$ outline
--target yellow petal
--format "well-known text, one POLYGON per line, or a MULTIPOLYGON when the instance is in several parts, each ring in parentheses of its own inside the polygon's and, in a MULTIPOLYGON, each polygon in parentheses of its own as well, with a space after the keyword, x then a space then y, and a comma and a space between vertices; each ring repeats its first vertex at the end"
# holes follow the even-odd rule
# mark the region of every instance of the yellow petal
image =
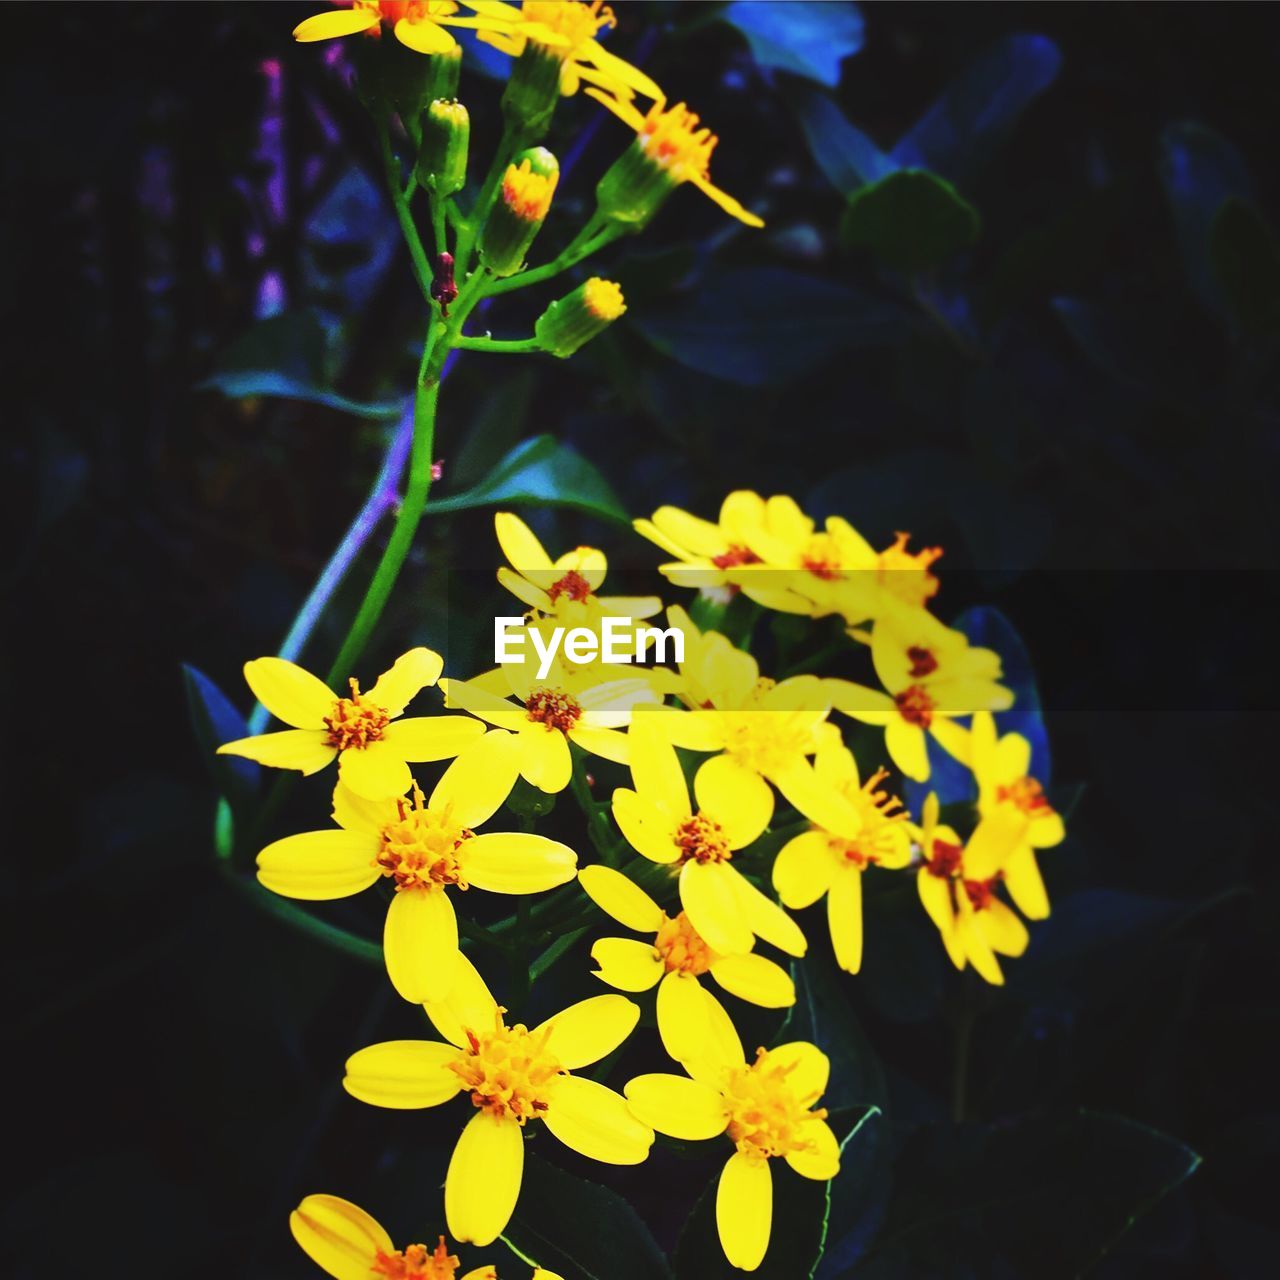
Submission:
POLYGON ((560 1079, 555 1085, 547 1111, 543 1115, 544 1124, 560 1141, 578 1153, 601 1162, 618 1165, 640 1164, 647 1158, 654 1139, 653 1131, 634 1116, 622 1095, 592 1080, 572 1075, 560 1079))
POLYGON ((666 811, 629 789, 619 788, 613 792, 612 809, 614 818, 624 837, 638 853, 656 863, 667 864, 674 862, 681 854, 674 842, 674 830, 678 820, 666 811))
POLYGON ((1001 806, 980 821, 965 846, 963 858, 965 878, 988 881, 1001 870, 1008 859, 1024 841, 1027 828, 1026 816, 1011 806, 1001 806))
POLYGON ((800 1131, 809 1144, 806 1150, 791 1152, 786 1157, 787 1163, 794 1171, 804 1177, 819 1181, 825 1181, 835 1177, 839 1173, 840 1163, 839 1145, 831 1128, 824 1120, 815 1119, 804 1123, 800 1131))
POLYGON ((244 667, 245 678, 258 701, 276 718, 298 729, 324 729, 325 717, 331 715, 337 697, 322 681, 298 665, 279 657, 264 657, 246 663, 244 667))
POLYGON ((343 1086, 352 1096, 368 1104, 394 1109, 417 1109, 440 1105, 454 1096, 461 1087, 461 1079, 447 1065, 457 1058, 457 1050, 450 1045, 420 1040, 397 1040, 372 1045, 353 1054, 346 1062, 343 1086))
POLYGON ((862 892, 862 871, 852 867, 838 871, 833 878, 827 900, 828 920, 833 948, 839 967, 849 973, 859 973, 863 948, 862 892))
POLYGON ((1028 918, 1033 920, 1046 919, 1051 912, 1044 883, 1034 853, 1030 847, 1024 845, 1010 857, 1004 868, 1004 882, 1016 906, 1028 918))
POLYGON ((605 1057, 626 1040, 639 1019, 640 1011, 637 1005, 620 995, 599 995, 572 1005, 546 1020, 533 1031, 534 1036, 548 1031, 547 1049, 567 1069, 574 1070, 594 1063, 605 1057))
POLYGON ((782 769, 771 774, 771 779, 794 808, 817 826, 843 839, 855 839, 863 824, 859 813, 846 797, 819 778, 812 766, 798 757, 782 769))
POLYGON ((380 19, 376 10, 364 9, 341 9, 318 14, 306 19, 297 26, 292 34, 298 42, 312 42, 359 33, 378 25, 380 19))
POLYGON ((295 1240, 312 1261, 336 1280, 369 1280, 377 1254, 390 1254, 395 1247, 385 1229, 369 1214, 354 1204, 336 1196, 316 1194, 306 1196, 290 1216, 289 1225, 295 1240))
POLYGON ((917 875, 917 887, 922 904, 930 918, 938 929, 945 935, 953 926, 953 909, 950 884, 947 879, 935 875, 922 866, 917 875))
POLYGON ((588 753, 624 766, 630 763, 630 741, 628 735, 614 728, 604 727, 588 723, 583 719, 569 731, 569 738, 588 753))
POLYGON ((691 816, 687 784, 674 748, 661 732, 653 717, 641 717, 631 729, 631 771, 637 793, 679 820, 691 816))
POLYGON ((494 515, 495 530, 500 547, 509 564, 520 574, 526 576, 531 572, 552 570, 552 561, 539 540, 522 520, 512 513, 500 512, 494 515))
POLYGON ((394 894, 387 913, 383 943, 388 976, 402 998, 415 1003, 446 998, 451 989, 459 955, 457 919, 453 905, 445 888, 408 888, 394 894))
POLYGON ((876 725, 886 725, 897 716, 896 706, 892 698, 885 692, 840 679, 829 679, 824 682, 835 709, 864 723, 876 725))
POLYGON ((584 56, 598 69, 611 78, 620 82, 628 88, 641 93, 657 101, 662 101, 665 96, 659 86, 639 69, 611 53, 594 39, 585 42, 584 56))
POLYGON ((764 894, 734 869, 730 868, 747 926, 754 934, 791 955, 803 956, 807 950, 807 939, 797 923, 775 902, 764 894))
POLYGON ((326 736, 321 730, 291 729, 246 738, 223 744, 217 748, 217 754, 237 755, 270 767, 296 770, 308 776, 317 772, 330 763, 337 754, 337 749, 327 743, 326 736))
POLYGON ((972 749, 970 732, 956 722, 942 715, 936 715, 930 727, 930 731, 935 739, 951 756, 970 768, 972 749))
POLYGON ((837 868, 829 846, 828 836, 818 831, 808 831, 790 840, 780 851, 773 866, 772 879, 774 887, 785 906, 792 909, 802 909, 813 904, 827 891, 837 868))
POLYGON ((616 989, 629 992, 647 991, 657 984, 664 972, 664 967, 656 949, 651 945, 634 939, 604 938, 596 941, 591 950, 591 958, 599 967, 594 972, 595 976, 616 989))
POLYGON ((724 1084, 725 1073, 743 1067, 744 1053, 741 1040, 730 1016, 715 996, 699 987, 704 1001, 704 1015, 698 1044, 681 1045, 682 1051, 689 1050, 689 1056, 680 1060, 691 1077, 716 1088, 724 1084))
POLYGON ((454 965, 452 987, 444 999, 430 999, 423 1002, 426 1013, 440 1034, 452 1044, 462 1048, 468 1046, 467 1030, 490 1032, 495 1026, 498 1006, 472 961, 464 954, 460 953, 454 965))
MULTIPOLYGON (((467 711, 496 726, 514 731, 529 724, 526 710, 500 696, 478 680, 472 681, 445 680, 439 681, 439 686, 444 694, 446 709, 467 711)), ((499 668, 504 676, 504 685, 506 668, 499 668)))
POLYGON ((623 1089, 631 1111, 641 1122, 666 1135, 680 1139, 694 1141, 712 1138, 725 1131, 728 1120, 728 1113, 721 1094, 716 1089, 686 1077, 660 1073, 636 1076, 623 1089))
POLYGON ((488 833, 465 841, 457 851, 465 881, 472 886, 492 892, 511 894, 526 894, 542 892, 573 880, 577 869, 577 855, 566 845, 532 833, 488 833))
POLYGON ((771 1229, 773 1195, 771 1175, 768 1159, 735 1152, 726 1163, 717 1187, 716 1216, 718 1231, 724 1253, 731 1265, 747 1272, 757 1269, 767 1251, 771 1229))
POLYGON ((1014 957, 1022 955, 1030 941, 1026 926, 1005 903, 996 899, 976 915, 983 934, 993 951, 1014 957))
POLYGON ((641 933, 657 933, 665 917, 661 908, 639 885, 619 871, 602 865, 592 865, 579 871, 579 884, 588 895, 606 914, 627 927, 641 933))
POLYGON ((695 791, 700 809, 723 827, 731 849, 742 848, 754 841, 764 831, 772 817, 775 803, 773 792, 766 781, 757 773, 726 754, 713 757, 703 762, 695 776, 695 791))
POLYGON ((719 957, 710 966, 711 977, 721 986, 735 996, 761 1007, 770 1008, 782 1008, 794 1005, 796 997, 794 983, 789 974, 780 966, 764 957, 754 953, 719 957))
POLYGON ((412 775, 404 758, 386 740, 374 742, 363 748, 352 747, 342 751, 339 757, 339 776, 342 783, 364 799, 374 800, 399 797, 409 789, 413 782, 412 775))
POLYGON ((688 861, 681 870, 679 888, 682 906, 691 924, 713 950, 721 954, 743 953, 751 950, 754 943, 751 925, 747 921, 743 908, 743 896, 739 891, 740 875, 727 863, 688 861))
POLYGON ((468 717, 440 715, 429 717, 414 717, 397 720, 387 726, 381 743, 373 746, 384 745, 398 753, 402 760, 417 762, 427 762, 452 759, 468 746, 478 741, 485 731, 483 725, 468 717))
POLYGON ((482 1246, 490 1244, 506 1227, 514 1210, 522 1181, 524 1147, 522 1129, 513 1118, 479 1111, 469 1121, 460 1136, 450 1160, 445 1183, 445 1212, 450 1233, 457 1240, 482 1246))
POLYGON ((1061 815, 1055 812, 1048 812, 1032 819, 1028 829, 1028 840, 1033 848, 1050 848, 1062 842, 1065 838, 1065 826, 1061 815))
POLYGON ((671 971, 661 979, 656 1000, 656 1014, 659 1033, 665 1050, 674 1060, 682 1062, 705 1054, 705 1042, 717 1031, 708 1003, 708 995, 695 975, 671 971))
POLYGON ((708 752, 721 750, 726 742, 722 717, 717 712, 704 710, 687 710, 671 707, 649 707, 640 706, 634 723, 640 723, 639 716, 652 717, 652 723, 673 745, 691 750, 708 752))
POLYGON ((549 794, 557 794, 567 787, 572 775, 572 760, 566 738, 560 731, 538 724, 527 723, 520 735, 521 773, 530 784, 549 794))
POLYGON ((780 1045, 768 1052, 769 1063, 788 1069, 787 1082, 796 1099, 807 1107, 812 1107, 826 1090, 830 1073, 829 1057, 814 1045, 805 1041, 796 1041, 780 1045))
POLYGON ((443 661, 439 653, 424 647, 416 647, 398 658, 391 668, 381 675, 367 694, 369 701, 384 708, 393 718, 401 715, 406 707, 422 689, 435 684, 443 670, 443 661))
MULTIPOLYGON (((547 613, 554 612, 554 605, 547 592, 516 572, 503 566, 496 571, 498 583, 532 609, 547 613)), ((538 662, 532 640, 527 638, 518 645, 513 641, 512 646, 514 651, 521 654, 521 662, 530 666, 536 671, 538 662)), ((512 636, 522 634, 519 628, 512 628, 512 636)))
POLYGON ((332 814, 334 819, 345 831, 364 834, 376 840, 384 826, 398 817, 395 798, 384 798, 377 800, 369 800, 357 795, 339 781, 335 787, 333 795, 332 814))
POLYGON ((428 19, 414 21, 407 18, 402 18, 396 22, 394 29, 395 36, 402 44, 416 52, 428 55, 445 53, 454 48, 456 43, 453 37, 441 27, 428 19))
POLYGON ((891 719, 886 726, 885 739, 887 751, 894 762, 904 774, 916 781, 922 782, 928 779, 930 772, 925 733, 919 726, 908 723, 900 718, 891 719))
POLYGON ((306 900, 328 900, 350 896, 372 885, 382 872, 373 860, 379 848, 376 839, 367 834, 337 830, 300 833, 274 842, 260 852, 257 859, 258 879, 266 888, 284 896, 306 900))

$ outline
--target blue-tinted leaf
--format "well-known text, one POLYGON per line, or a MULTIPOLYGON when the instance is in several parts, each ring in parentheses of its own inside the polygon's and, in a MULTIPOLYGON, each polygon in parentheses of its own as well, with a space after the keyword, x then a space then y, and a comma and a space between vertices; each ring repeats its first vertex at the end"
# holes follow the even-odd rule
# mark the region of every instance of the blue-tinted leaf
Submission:
POLYGON ((744 34, 759 65, 791 72, 831 87, 839 82, 842 60, 861 49, 863 41, 863 18, 856 4, 833 0, 818 3, 807 0, 793 0, 789 4, 754 3, 749 0, 735 0, 723 9, 720 16, 744 34))
POLYGON ((244 719, 215 683, 193 666, 184 663, 182 670, 193 727, 206 764, 223 793, 234 801, 249 799, 258 787, 261 771, 259 766, 250 760, 216 754, 216 748, 221 744, 248 736, 250 731, 244 719))
POLYGON ((814 160, 830 182, 843 194, 850 194, 863 184, 873 182, 895 171, 898 166, 895 161, 884 153, 864 134, 848 121, 837 105, 827 95, 806 88, 790 96, 814 160))
POLYGON ((660 351, 690 368, 747 386, 780 385, 811 371, 844 348, 889 343, 902 334, 908 322, 899 308, 829 281, 774 268, 740 268, 709 276, 695 290, 664 309, 641 312, 633 326, 660 351))
POLYGON ((440 514, 491 505, 565 506, 620 523, 629 523, 629 518, 609 484, 595 467, 569 446, 547 434, 523 441, 479 484, 461 493, 430 499, 427 510, 429 514, 440 514))
POLYGON ((900 166, 928 168, 962 184, 972 177, 1008 135, 1023 109, 1054 80, 1061 64, 1061 53, 1052 41, 1041 35, 1023 34, 1005 37, 958 76, 929 110, 893 148, 893 158, 900 166))
POLYGON ((1168 127, 1161 138, 1160 175, 1171 206, 1187 278, 1203 303, 1220 310, 1225 302, 1213 268, 1210 250, 1213 221, 1226 200, 1234 198, 1247 202, 1252 200, 1251 184, 1242 156, 1235 146, 1210 129, 1197 123, 1185 122, 1168 127))
POLYGON ((401 402, 358 402, 341 395, 332 388, 326 371, 328 339, 326 329, 317 314, 308 310, 275 315, 254 325, 224 353, 214 374, 200 384, 201 389, 214 389, 233 399, 266 396, 308 401, 368 419, 393 419, 401 415, 401 402))
POLYGON ((841 241, 846 247, 866 249, 887 265, 906 272, 915 272, 940 265, 976 240, 981 222, 977 211, 946 180, 924 170, 904 168, 856 191, 851 197, 840 224, 841 241))

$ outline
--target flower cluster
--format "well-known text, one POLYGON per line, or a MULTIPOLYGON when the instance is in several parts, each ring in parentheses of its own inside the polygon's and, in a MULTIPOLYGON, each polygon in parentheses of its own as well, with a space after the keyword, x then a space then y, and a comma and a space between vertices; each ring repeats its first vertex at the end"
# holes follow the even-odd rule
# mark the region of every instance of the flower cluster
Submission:
MULTIPOLYGON (((593 276, 546 311, 529 342, 503 343, 462 332, 477 301, 564 271, 617 235, 644 226, 676 187, 689 181, 748 226, 761 221, 709 182, 714 137, 683 104, 669 106, 655 83, 599 44, 614 15, 600 3, 410 1, 341 7, 301 23, 297 39, 390 35, 422 61, 417 84, 387 47, 362 60, 362 95, 380 118, 392 195, 417 263, 425 260, 409 201, 426 191, 439 250, 433 274, 419 278, 433 313, 418 390, 414 471, 387 550, 339 658, 336 689, 282 656, 249 661, 244 676, 262 707, 288 727, 222 744, 220 752, 310 776, 337 760, 330 827, 285 835, 255 850, 258 882, 283 898, 321 901, 377 891, 387 905, 382 951, 389 980, 402 999, 421 1006, 436 1036, 371 1044, 349 1057, 342 1084, 359 1101, 389 1110, 454 1106, 464 1113, 444 1185, 443 1216, 453 1240, 488 1247, 505 1230, 519 1200, 527 1129, 540 1126, 579 1155, 611 1165, 644 1163, 658 1133, 691 1142, 730 1142, 715 1201, 725 1258, 745 1272, 759 1267, 769 1247, 775 1160, 803 1178, 826 1182, 840 1171, 840 1144, 822 1106, 830 1066, 819 1046, 798 1040, 746 1051, 730 1012, 705 982, 760 1008, 785 1009, 797 999, 791 966, 809 951, 807 930, 791 915, 823 899, 835 962, 856 974, 863 959, 862 879, 911 872, 948 957, 994 984, 1004 980, 996 957, 1021 954, 1030 920, 1050 911, 1035 853, 1064 839, 1063 821, 1032 772, 1028 739, 998 729, 995 716, 1014 704, 997 656, 935 616, 937 547, 913 551, 906 533, 878 549, 841 517, 820 526, 789 497, 732 492, 713 522, 667 506, 634 527, 673 559, 659 568, 669 584, 697 591, 700 627, 680 603, 607 593, 604 552, 584 545, 554 556, 516 514, 497 514, 498 583, 521 603, 526 637, 662 619, 679 650, 626 670, 571 652, 445 680, 441 655, 413 647, 364 691, 351 670, 394 584, 431 487, 430 449, 442 359, 449 350, 539 350, 566 357, 625 311, 618 286, 593 276), (565 911, 586 930, 607 917, 635 936, 599 936, 589 950, 598 979, 622 994, 597 994, 529 1027, 495 999, 473 958, 542 911, 565 911), (559 188, 560 165, 539 143, 557 99, 583 87, 635 131, 635 142, 598 183, 596 214, 563 254, 542 269, 523 266, 559 188), (739 595, 759 610, 841 620, 846 656, 869 658, 869 684, 801 670, 765 676, 747 638, 715 629, 739 595), (467 29, 516 60, 502 102, 505 133, 493 166, 466 214, 452 203, 465 190, 469 119, 456 98, 457 29, 467 29), (651 991, 661 1047, 681 1072, 640 1074, 614 1090, 582 1070, 609 1059, 636 1029, 651 991), (890 767, 919 784, 931 779, 930 741, 972 772, 976 803, 943 813, 934 792, 910 813, 890 767), (536 833, 537 799, 571 790, 592 830, 592 845, 575 847, 536 833), (470 889, 522 899, 561 891, 483 930, 458 913, 470 889), (387 132, 393 111, 416 151, 406 189, 387 132), (598 803, 586 764, 595 757, 627 781, 598 803), (845 740, 848 721, 883 728, 883 761, 876 740, 845 740), (430 714, 405 715, 434 689, 445 698, 430 714), (412 766, 445 765, 431 783, 412 766)), ((311 1195, 290 1218, 296 1241, 330 1276, 452 1279, 461 1265, 446 1237, 398 1249, 373 1217, 337 1196, 311 1195)))

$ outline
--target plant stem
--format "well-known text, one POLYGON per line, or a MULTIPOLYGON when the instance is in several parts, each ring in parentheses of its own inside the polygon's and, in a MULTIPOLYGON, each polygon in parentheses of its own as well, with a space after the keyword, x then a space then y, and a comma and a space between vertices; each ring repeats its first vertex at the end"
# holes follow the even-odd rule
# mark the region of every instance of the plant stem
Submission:
MULTIPOLYGON (((600 250, 624 233, 616 224, 609 224, 590 235, 579 234, 557 257, 547 264, 493 282, 486 291, 490 297, 539 283, 551 278, 600 250)), ((592 232, 593 224, 589 223, 586 232, 592 232)))
POLYGON ((536 352, 543 350, 538 338, 533 336, 525 339, 515 339, 509 340, 493 339, 486 336, 459 336, 454 343, 454 347, 463 350, 497 353, 513 353, 536 352))
POLYGON ((431 214, 434 238, 437 257, 447 251, 447 244, 446 223, 447 219, 446 210, 449 201, 432 195, 430 201, 431 214))
POLYGON ((398 220, 413 263, 414 273, 421 291, 429 306, 435 308, 430 292, 433 272, 420 238, 401 184, 399 165, 392 149, 388 121, 384 118, 378 122, 378 137, 385 170, 387 183, 398 220))
POLYGON ((505 121, 503 131, 477 199, 458 233, 455 256, 457 273, 461 275, 466 272, 474 245, 486 219, 509 158, 519 147, 519 134, 505 121))

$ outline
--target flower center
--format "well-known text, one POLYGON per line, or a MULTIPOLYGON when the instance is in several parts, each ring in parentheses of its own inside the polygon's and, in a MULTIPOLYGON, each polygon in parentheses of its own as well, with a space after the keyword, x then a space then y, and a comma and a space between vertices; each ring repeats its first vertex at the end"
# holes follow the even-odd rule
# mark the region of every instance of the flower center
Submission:
POLYGON ((558 173, 544 174, 533 171, 531 160, 525 158, 518 166, 514 164, 508 165, 503 179, 502 198, 504 203, 520 221, 541 223, 547 216, 558 179, 558 173))
POLYGON ((974 910, 979 911, 983 910, 990 906, 995 896, 994 887, 999 877, 984 881, 963 880, 963 887, 974 910))
POLYGON ((671 107, 655 104, 647 115, 638 138, 640 146, 648 158, 667 170, 675 182, 682 182, 694 176, 705 178, 709 170, 710 158, 718 140, 706 127, 698 128, 699 117, 690 111, 683 102, 671 107))
POLYGON ((720 825, 699 811, 679 825, 674 838, 676 845, 682 850, 678 861, 682 865, 690 860, 702 863, 728 861, 732 856, 720 825))
POLYGON ((931 650, 923 646, 911 646, 906 651, 906 655, 911 664, 910 676, 914 679, 918 679, 928 676, 938 669, 938 659, 931 650))
POLYGON ((1032 816, 1048 814, 1053 811, 1040 783, 1033 777, 1025 776, 1005 786, 998 787, 996 793, 997 802, 1010 802, 1022 812, 1032 816))
POLYGON ((386 709, 371 702, 360 692, 357 680, 353 677, 349 681, 351 697, 336 699, 330 714, 324 718, 328 745, 336 747, 340 750, 361 749, 382 738, 391 717, 386 709))
POLYGON ((681 912, 673 919, 665 918, 656 936, 654 946, 660 954, 667 972, 678 972, 699 975, 708 972, 715 955, 689 922, 685 914, 681 912))
POLYGON ((543 688, 534 691, 525 704, 529 719, 567 734, 576 724, 582 715, 581 705, 569 694, 559 689, 543 688))
POLYGON ((932 844, 932 852, 926 867, 929 873, 939 878, 948 879, 953 877, 958 873, 962 860, 963 846, 935 839, 932 844))
POLYGON ((722 1092, 731 1117, 726 1131, 741 1153, 762 1158, 782 1156, 807 1149, 811 1141, 802 1136, 802 1124, 813 1119, 826 1119, 826 1109, 809 1110, 816 1098, 799 1098, 795 1094, 788 1079, 795 1065, 774 1063, 765 1049, 759 1048, 755 1063, 731 1070, 722 1092))
POLYGON ((724 731, 726 752, 747 768, 763 775, 779 770, 796 757, 812 751, 812 715, 796 717, 782 711, 754 709, 722 711, 720 717, 724 731))
POLYGON ((410 22, 433 21, 437 18, 450 16, 457 11, 457 4, 452 0, 371 0, 360 0, 356 7, 363 9, 373 9, 378 11, 383 20, 393 24, 403 18, 410 22))
POLYGON ((901 716, 908 723, 926 729, 931 725, 936 704, 927 690, 921 685, 912 685, 895 695, 894 701, 901 716))
POLYGON ((594 38, 599 29, 616 27, 616 19, 612 9, 601 0, 585 3, 580 0, 526 0, 521 9, 524 19, 540 23, 562 36, 569 42, 569 46, 542 46, 562 60, 573 57, 585 42, 594 38))
POLYGON ((907 550, 910 534, 898 532, 892 545, 879 554, 880 581, 900 598, 910 603, 922 605, 936 594, 940 581, 930 570, 930 566, 943 554, 942 547, 932 547, 913 553, 907 550))
POLYGON ((462 1051, 449 1065, 470 1092, 473 1105, 498 1117, 511 1116, 522 1126, 548 1109, 555 1082, 566 1073, 559 1062, 545 1047, 551 1028, 535 1036, 521 1024, 508 1029, 502 1022, 503 1009, 495 1012, 495 1026, 491 1031, 480 1033, 467 1029, 469 1048, 462 1051))
POLYGON ((563 594, 573 601, 581 601, 589 597, 592 592, 592 588, 585 578, 575 570, 571 570, 547 588, 547 593, 553 602, 557 601, 563 594))
POLYGON ((802 567, 822 580, 834 580, 842 577, 841 559, 838 546, 831 534, 819 533, 811 537, 801 558, 802 567))
POLYGON ((877 863, 895 853, 895 838, 907 816, 901 801, 879 785, 889 776, 888 770, 881 767, 862 786, 849 797, 855 804, 862 819, 862 826, 856 838, 852 840, 829 838, 829 847, 836 856, 861 868, 877 863))
POLYGON ((761 558, 754 553, 750 548, 740 545, 731 545, 726 551, 712 558, 712 562, 717 568, 724 569, 744 565, 761 563, 761 558))
POLYGON ((425 1245, 415 1244, 388 1254, 378 1251, 371 1275, 386 1277, 390 1280, 452 1280, 461 1264, 458 1257, 449 1253, 442 1234, 435 1249, 429 1252, 425 1245))
POLYGON ((435 811, 425 807, 423 792, 415 784, 412 803, 401 797, 396 800, 398 817, 383 826, 380 833, 381 847, 375 860, 384 875, 395 879, 395 891, 428 888, 438 885, 455 885, 464 890, 467 886, 462 879, 457 853, 463 842, 473 836, 473 832, 452 822, 447 811, 435 811))

